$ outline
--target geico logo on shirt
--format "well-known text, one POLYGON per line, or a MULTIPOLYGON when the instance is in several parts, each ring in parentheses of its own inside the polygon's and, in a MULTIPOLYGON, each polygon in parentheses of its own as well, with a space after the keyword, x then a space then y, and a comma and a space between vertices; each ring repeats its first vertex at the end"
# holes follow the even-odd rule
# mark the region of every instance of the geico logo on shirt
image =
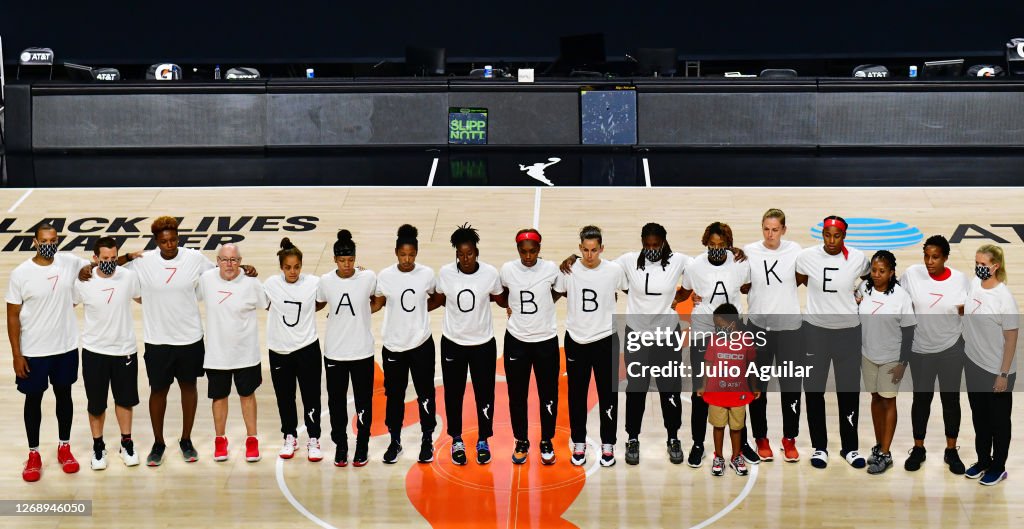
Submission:
POLYGON ((741 354, 737 354, 721 352, 716 354, 716 358, 720 360, 744 360, 746 355, 741 354))

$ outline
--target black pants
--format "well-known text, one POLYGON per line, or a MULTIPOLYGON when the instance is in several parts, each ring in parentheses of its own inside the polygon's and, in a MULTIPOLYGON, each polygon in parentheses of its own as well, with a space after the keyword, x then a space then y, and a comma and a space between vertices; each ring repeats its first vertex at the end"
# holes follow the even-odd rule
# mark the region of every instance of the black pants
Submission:
MULTIPOLYGON (((795 367, 803 365, 805 354, 803 341, 800 330, 778 331, 767 331, 752 325, 751 332, 765 334, 765 345, 757 348, 755 360, 758 367, 775 365, 784 366, 786 362, 792 362, 795 367)), ((778 377, 780 406, 782 414, 784 438, 794 438, 798 436, 801 405, 801 392, 803 380, 801 377, 778 377)), ((767 420, 768 382, 758 380, 762 394, 760 398, 754 400, 749 406, 750 431, 755 439, 767 438, 767 420)), ((748 431, 745 427, 741 432, 742 441, 746 443, 748 431)))
POLYGON ((302 399, 304 421, 308 436, 312 438, 319 438, 321 434, 320 417, 322 409, 320 405, 321 357, 319 340, 288 354, 279 354, 273 351, 269 352, 272 382, 275 393, 281 424, 281 431, 283 435, 297 436, 297 421, 295 395, 297 386, 302 399))
POLYGON ((416 392, 421 428, 424 435, 431 435, 436 425, 436 412, 434 377, 435 369, 435 346, 432 336, 422 344, 412 349, 401 352, 393 352, 384 347, 382 353, 384 361, 383 369, 386 398, 386 411, 385 422, 392 437, 399 437, 403 425, 405 410, 405 395, 411 373, 413 384, 416 392))
POLYGON ((1012 393, 1016 378, 1016 373, 1009 376, 1006 392, 995 393, 992 388, 997 375, 989 372, 978 366, 969 359, 965 359, 965 377, 975 433, 975 444, 978 462, 993 472, 1001 472, 1005 470, 1005 464, 1008 456, 1011 434, 1012 393))
MULTIPOLYGON (((690 395, 691 405, 691 432, 693 444, 698 446, 702 446, 705 439, 708 420, 709 407, 706 401, 694 391, 690 395)), ((700 366, 705 363, 705 358, 707 347, 707 341, 701 340, 696 342, 689 348, 690 356, 690 363, 694 368, 694 374, 698 371, 700 366)))
POLYGON ((592 372, 595 381, 600 412, 600 432, 602 444, 616 444, 618 401, 617 389, 618 385, 619 346, 616 334, 587 344, 577 344, 567 332, 564 339, 568 393, 568 404, 571 438, 572 443, 585 443, 587 434, 588 397, 592 372))
POLYGON ((524 342, 517 339, 506 331, 504 338, 504 364, 507 380, 510 415, 514 437, 518 440, 528 440, 528 399, 531 370, 536 379, 541 427, 541 440, 549 440, 554 437, 558 406, 558 380, 560 369, 560 357, 557 336, 540 342, 524 342))
POLYGON ((366 443, 369 439, 372 420, 372 403, 375 371, 373 356, 362 359, 347 361, 324 359, 331 429, 331 439, 336 445, 347 446, 348 419, 349 419, 347 397, 349 381, 351 380, 356 414, 357 441, 366 443))
MULTIPOLYGON (((29 448, 38 448, 42 416, 41 403, 44 395, 44 391, 25 394, 23 414, 29 448)), ((56 415, 58 422, 58 439, 64 441, 70 441, 71 428, 73 419, 73 404, 70 385, 52 385, 53 390, 56 400, 56 415)))
POLYGON ((462 346, 442 336, 440 343, 442 360, 441 365, 445 396, 447 432, 452 438, 461 437, 463 428, 463 406, 468 374, 472 377, 473 389, 478 427, 478 440, 486 440, 493 435, 493 428, 496 367, 496 340, 493 338, 482 344, 471 346, 462 346))
POLYGON ((826 329, 805 322, 802 327, 806 349, 805 364, 812 369, 804 383, 808 425, 813 448, 827 451, 828 443, 824 394, 831 365, 834 376, 838 405, 842 452, 857 450, 859 442, 857 429, 859 408, 860 372, 862 359, 860 326, 843 329, 826 329))
POLYGON ((911 414, 914 440, 924 440, 933 399, 936 379, 939 383, 941 404, 946 438, 958 438, 961 421, 960 388, 964 359, 964 342, 962 338, 950 348, 939 353, 929 354, 913 353, 910 359, 910 366, 914 390, 911 414))
MULTIPOLYGON (((627 376, 625 429, 629 439, 639 438, 650 382, 650 376, 627 376)), ((659 394, 664 426, 669 439, 676 439, 682 422, 681 393, 682 379, 669 382, 660 378, 659 384, 664 383, 665 387, 659 387, 659 394)), ((669 366, 671 362, 681 362, 681 354, 672 347, 643 347, 634 353, 628 351, 624 354, 628 373, 629 365, 637 358, 647 366, 669 366)), ((627 335, 633 331, 627 326, 626 331, 627 335)))

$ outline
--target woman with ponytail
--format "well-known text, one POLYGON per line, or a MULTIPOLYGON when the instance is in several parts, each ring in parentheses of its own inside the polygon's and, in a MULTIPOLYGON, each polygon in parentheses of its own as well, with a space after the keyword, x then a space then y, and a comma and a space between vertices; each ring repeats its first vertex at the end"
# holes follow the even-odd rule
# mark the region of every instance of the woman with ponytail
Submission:
POLYGON ((910 358, 916 320, 910 295, 896 280, 896 258, 890 251, 880 250, 874 254, 870 262, 870 275, 858 290, 855 297, 861 324, 862 350, 861 367, 865 390, 872 395, 871 410, 876 442, 867 464, 867 473, 872 474, 881 474, 894 465, 890 449, 897 423, 896 396, 910 358))
POLYGON ((348 429, 349 421, 347 395, 350 381, 353 389, 353 398, 357 416, 356 427, 357 438, 352 464, 356 467, 364 466, 368 460, 368 446, 372 416, 372 400, 374 381, 374 340, 371 327, 371 313, 379 309, 371 304, 376 286, 376 276, 374 272, 356 266, 356 247, 351 233, 344 229, 339 231, 333 246, 335 269, 321 276, 316 300, 318 305, 325 304, 328 309, 323 353, 331 428, 331 437, 336 446, 334 465, 340 467, 348 466, 348 429))
POLYGON ((405 396, 411 374, 416 393, 422 435, 418 460, 422 464, 433 461, 433 430, 436 425, 434 376, 435 372, 435 345, 430 328, 428 312, 438 306, 435 290, 436 282, 433 269, 415 262, 418 252, 417 228, 405 223, 398 229, 395 250, 397 263, 379 272, 375 292, 375 305, 386 307, 382 332, 383 344, 382 356, 386 397, 386 422, 391 440, 382 460, 387 464, 396 463, 402 451, 401 434, 405 411, 405 396))
POLYGON ((1011 438, 1012 393, 1017 375, 1015 354, 1019 324, 1019 310, 1014 297, 1006 285, 1007 275, 1003 249, 995 245, 983 245, 977 251, 975 259, 975 273, 963 311, 964 338, 966 346, 965 377, 975 433, 975 445, 978 461, 966 470, 965 476, 971 479, 980 478, 980 484, 992 487, 1008 477, 1005 467, 1011 438))
POLYGON ((297 421, 295 396, 297 384, 303 406, 303 417, 309 439, 306 444, 308 461, 318 462, 323 458, 319 442, 320 434, 321 352, 316 330, 315 312, 323 308, 326 304, 315 302, 320 278, 302 273, 302 252, 287 238, 283 238, 277 253, 281 274, 272 276, 263 285, 268 299, 267 341, 272 380, 278 407, 284 443, 279 455, 283 459, 292 459, 298 446, 297 421))

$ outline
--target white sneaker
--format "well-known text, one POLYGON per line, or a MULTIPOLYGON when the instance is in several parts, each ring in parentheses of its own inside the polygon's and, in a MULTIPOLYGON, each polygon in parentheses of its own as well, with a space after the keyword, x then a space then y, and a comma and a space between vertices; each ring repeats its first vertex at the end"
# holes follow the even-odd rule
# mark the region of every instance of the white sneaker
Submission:
POLYGON ((282 459, 291 459, 294 455, 297 448, 297 441, 295 437, 289 434, 285 437, 283 445, 279 453, 279 457, 282 459))
POLYGON ((131 467, 136 466, 140 464, 140 460, 138 454, 138 452, 133 450, 133 452, 130 456, 122 446, 119 450, 120 457, 126 466, 131 467))
POLYGON ((572 465, 577 466, 583 466, 586 462, 586 443, 572 443, 572 450, 571 461, 572 465))
POLYGON ((90 465, 92 469, 97 471, 107 469, 107 462, 106 458, 107 452, 104 448, 102 451, 102 455, 98 460, 95 455, 95 450, 91 458, 90 465))
POLYGON ((308 460, 312 462, 317 462, 323 460, 323 455, 321 451, 319 442, 317 438, 309 438, 307 445, 308 460))
POLYGON ((602 467, 609 467, 615 465, 614 444, 601 444, 602 452, 600 463, 602 467))

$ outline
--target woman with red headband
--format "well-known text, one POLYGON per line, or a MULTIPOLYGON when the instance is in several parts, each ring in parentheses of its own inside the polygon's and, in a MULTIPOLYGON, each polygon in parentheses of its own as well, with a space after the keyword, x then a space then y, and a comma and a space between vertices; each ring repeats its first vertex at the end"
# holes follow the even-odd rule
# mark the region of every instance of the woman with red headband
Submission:
POLYGON ((797 260, 796 271, 797 284, 808 286, 807 305, 803 329, 806 347, 806 365, 810 366, 808 377, 804 382, 808 423, 813 449, 811 464, 816 468, 826 468, 828 463, 828 443, 824 393, 830 366, 834 369, 840 422, 841 454, 853 468, 864 468, 867 460, 858 453, 858 422, 861 356, 861 335, 858 308, 854 294, 859 280, 870 271, 870 263, 862 251, 844 245, 848 224, 839 216, 828 216, 822 223, 822 245, 803 249, 797 260))
POLYGON ((506 305, 510 310, 503 346, 504 365, 507 379, 510 415, 515 442, 512 460, 514 464, 525 464, 529 450, 527 408, 531 369, 536 379, 541 426, 541 462, 547 466, 556 462, 552 440, 554 436, 558 405, 558 380, 560 364, 554 301, 561 297, 553 289, 559 270, 554 263, 540 258, 541 234, 533 228, 520 230, 515 238, 519 259, 507 262, 501 267, 500 276, 503 292, 501 305, 506 305))

